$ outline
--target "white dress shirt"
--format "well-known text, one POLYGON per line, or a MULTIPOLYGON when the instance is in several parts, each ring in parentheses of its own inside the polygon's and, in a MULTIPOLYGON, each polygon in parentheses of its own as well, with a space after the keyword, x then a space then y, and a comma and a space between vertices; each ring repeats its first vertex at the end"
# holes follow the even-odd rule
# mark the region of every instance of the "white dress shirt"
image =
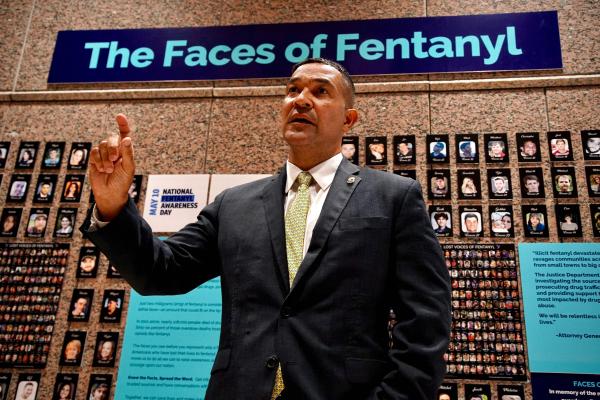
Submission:
MULTIPOLYGON (((313 179, 309 188, 310 196, 310 206, 307 217, 304 240, 303 255, 305 255, 309 247, 315 225, 319 217, 324 203, 337 170, 343 158, 342 153, 336 155, 312 168, 308 171, 311 175, 313 179)), ((284 211, 286 213, 297 194, 298 182, 295 180, 302 170, 287 160, 286 167, 286 171, 287 177, 285 190, 287 195, 286 198, 284 211)))

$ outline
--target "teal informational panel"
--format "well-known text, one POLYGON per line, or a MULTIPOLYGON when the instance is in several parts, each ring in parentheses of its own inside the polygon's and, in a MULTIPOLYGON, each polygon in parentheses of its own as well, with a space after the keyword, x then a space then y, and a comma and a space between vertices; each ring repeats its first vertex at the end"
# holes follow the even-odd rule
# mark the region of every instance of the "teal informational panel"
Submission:
POLYGON ((115 399, 134 400, 203 400, 218 344, 220 330, 221 302, 220 278, 215 278, 187 294, 176 296, 141 296, 132 289, 119 368, 115 399))
POLYGON ((533 399, 557 400, 566 398, 577 400, 600 399, 600 244, 592 243, 545 243, 543 244, 519 244, 519 251, 529 362, 532 379, 533 399))

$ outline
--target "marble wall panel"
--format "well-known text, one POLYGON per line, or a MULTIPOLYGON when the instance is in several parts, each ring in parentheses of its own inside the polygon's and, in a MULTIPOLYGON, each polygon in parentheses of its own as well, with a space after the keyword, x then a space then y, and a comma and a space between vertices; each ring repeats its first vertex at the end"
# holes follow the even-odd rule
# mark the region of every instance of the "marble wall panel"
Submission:
POLYGON ((33 4, 33 0, 16 0, 14 1, 4 1, 0 2, 0 30, 2 33, 2 38, 0 42, 0 91, 9 91, 13 89, 14 81, 17 73, 17 69, 26 37, 27 27, 33 4))
MULTIPOLYGON (((441 0, 427 0, 427 16, 454 15, 465 15, 503 13, 558 10, 559 24, 564 70, 558 74, 571 74, 596 73, 600 70, 598 60, 598 54, 597 47, 600 42, 600 32, 597 28, 597 22, 600 17, 600 8, 595 0, 562 1, 558 0, 545 0, 538 2, 512 0, 508 1, 500 1, 488 0, 475 2, 466 0, 460 0, 449 2, 441 0)), ((470 76, 462 74, 455 79, 465 79, 470 76)), ((454 79, 451 77, 438 77, 438 79, 454 79)), ((531 73, 535 75, 540 73, 531 73)))

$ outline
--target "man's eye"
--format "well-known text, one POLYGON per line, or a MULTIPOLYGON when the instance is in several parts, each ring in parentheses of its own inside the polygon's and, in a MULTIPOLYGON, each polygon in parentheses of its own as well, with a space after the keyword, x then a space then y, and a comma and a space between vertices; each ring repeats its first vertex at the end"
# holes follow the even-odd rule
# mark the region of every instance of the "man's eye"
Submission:
POLYGON ((296 93, 298 91, 296 87, 289 87, 287 91, 289 93, 296 93))
POLYGON ((326 89, 322 87, 318 89, 319 94, 326 94, 328 93, 327 89, 326 89))

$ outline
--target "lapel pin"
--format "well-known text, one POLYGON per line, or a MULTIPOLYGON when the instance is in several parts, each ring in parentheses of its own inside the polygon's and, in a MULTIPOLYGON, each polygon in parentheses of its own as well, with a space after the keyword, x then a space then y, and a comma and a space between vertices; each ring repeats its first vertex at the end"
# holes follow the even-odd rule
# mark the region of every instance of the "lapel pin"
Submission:
POLYGON ((347 178, 347 183, 350 184, 354 183, 356 181, 356 177, 352 176, 351 176, 347 178))

